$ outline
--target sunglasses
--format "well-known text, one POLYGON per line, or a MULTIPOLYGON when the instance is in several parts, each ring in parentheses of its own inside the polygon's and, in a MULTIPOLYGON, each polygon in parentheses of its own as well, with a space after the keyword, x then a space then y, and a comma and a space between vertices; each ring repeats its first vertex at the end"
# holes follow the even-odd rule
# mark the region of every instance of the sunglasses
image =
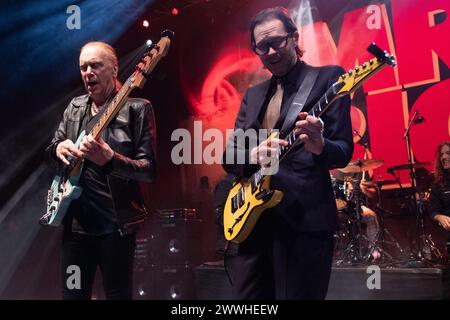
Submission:
POLYGON ((269 40, 260 42, 258 45, 253 45, 253 50, 256 54, 260 56, 264 55, 268 53, 270 48, 273 48, 274 50, 278 50, 283 48, 286 47, 288 40, 292 35, 293 34, 289 34, 285 36, 281 36, 270 38, 269 40))

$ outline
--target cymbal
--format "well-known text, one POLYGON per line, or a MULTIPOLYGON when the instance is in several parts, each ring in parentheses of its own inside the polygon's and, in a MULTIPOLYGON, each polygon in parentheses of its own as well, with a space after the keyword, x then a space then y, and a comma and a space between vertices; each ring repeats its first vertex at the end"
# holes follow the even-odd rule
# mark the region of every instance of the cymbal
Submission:
POLYGON ((383 165, 384 161, 383 160, 369 159, 365 160, 361 159, 359 159, 355 161, 351 161, 345 168, 337 169, 340 171, 344 173, 357 173, 377 168, 383 165))
POLYGON ((361 185, 365 186, 366 187, 375 187, 376 185, 375 181, 363 181, 365 180, 361 181, 361 185))
MULTIPOLYGON (((388 168, 388 171, 395 170, 408 170, 409 168, 409 164, 404 164, 400 165, 394 166, 388 168)), ((430 162, 417 162, 412 164, 413 168, 422 168, 430 165, 430 162)))
POLYGON ((377 180, 367 181, 363 180, 362 182, 361 180, 361 185, 365 186, 366 187, 372 187, 370 188, 376 187, 380 187, 386 185, 395 184, 398 182, 395 180, 377 180))
POLYGON ((397 184, 397 181, 395 180, 376 180, 372 181, 373 183, 379 185, 377 186, 381 186, 393 184, 397 184))

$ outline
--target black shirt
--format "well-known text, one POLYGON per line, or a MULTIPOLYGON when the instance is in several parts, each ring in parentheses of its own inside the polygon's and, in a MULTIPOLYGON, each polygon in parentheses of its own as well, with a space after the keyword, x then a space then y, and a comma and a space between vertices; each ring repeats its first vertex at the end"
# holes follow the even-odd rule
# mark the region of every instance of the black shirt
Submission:
POLYGON ((432 210, 431 215, 433 219, 436 214, 442 214, 450 216, 450 176, 448 173, 443 185, 434 184, 431 189, 431 193, 430 197, 432 210))
MULTIPOLYGON (((112 233, 118 230, 117 218, 115 214, 113 202, 106 175, 102 168, 89 160, 85 159, 82 173, 80 177, 79 184, 83 189, 80 197, 71 203, 69 211, 73 218, 72 227, 72 232, 86 233, 92 235, 103 235, 112 233)), ((80 128, 80 132, 86 129, 90 122, 97 119, 91 115, 91 103, 89 103, 86 114, 83 118, 80 128)))

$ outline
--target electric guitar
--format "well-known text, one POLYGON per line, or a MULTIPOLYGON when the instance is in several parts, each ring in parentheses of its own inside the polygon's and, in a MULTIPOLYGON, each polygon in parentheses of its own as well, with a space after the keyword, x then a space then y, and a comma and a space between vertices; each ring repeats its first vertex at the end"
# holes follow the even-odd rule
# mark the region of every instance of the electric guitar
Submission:
MULTIPOLYGON (((136 71, 131 75, 109 103, 98 115, 97 119, 90 132, 82 131, 74 145, 79 149, 82 139, 87 135, 91 134, 95 140, 101 135, 103 131, 114 118, 123 106, 132 90, 138 87, 143 88, 146 79, 161 59, 167 55, 174 33, 168 29, 162 32, 160 41, 155 45, 150 45, 140 62, 136 67, 136 71)), ((76 160, 68 158, 71 164, 63 168, 61 173, 55 176, 48 191, 47 202, 47 212, 43 214, 39 220, 40 224, 56 227, 60 225, 71 202, 79 197, 82 192, 82 188, 78 185, 83 165, 83 159, 76 160)))
MULTIPOLYGON (((271 175, 267 175, 263 169, 260 169, 248 179, 243 177, 237 179, 229 192, 224 208, 224 232, 226 240, 236 243, 241 243, 248 237, 261 214, 265 210, 275 206, 283 199, 283 193, 278 190, 274 190, 270 189, 270 183, 271 175)), ((378 72, 387 65, 393 67, 396 65, 395 58, 372 43, 367 50, 374 55, 376 59, 372 59, 342 75, 338 79, 323 95, 308 113, 309 114, 319 118, 326 113, 332 103, 339 98, 352 92, 362 85, 365 81, 378 72)), ((280 146, 278 150, 278 162, 281 162, 294 145, 302 144, 293 127, 289 134, 282 138, 288 142, 288 146, 280 146)), ((277 137, 279 133, 273 132, 268 139, 272 139, 277 137)))

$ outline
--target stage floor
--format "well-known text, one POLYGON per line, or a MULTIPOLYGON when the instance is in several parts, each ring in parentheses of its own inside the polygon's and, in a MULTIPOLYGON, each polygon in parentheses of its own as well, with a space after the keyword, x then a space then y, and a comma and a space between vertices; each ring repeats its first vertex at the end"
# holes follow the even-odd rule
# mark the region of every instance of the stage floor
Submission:
MULTIPOLYGON (((328 291, 327 300, 435 300, 450 299, 450 280, 448 267, 418 268, 382 268, 363 266, 365 267, 333 267, 328 291)), ((203 265, 195 268, 195 277, 197 293, 197 298, 201 300, 226 300, 231 299, 231 287, 223 266, 213 266, 203 265)))

